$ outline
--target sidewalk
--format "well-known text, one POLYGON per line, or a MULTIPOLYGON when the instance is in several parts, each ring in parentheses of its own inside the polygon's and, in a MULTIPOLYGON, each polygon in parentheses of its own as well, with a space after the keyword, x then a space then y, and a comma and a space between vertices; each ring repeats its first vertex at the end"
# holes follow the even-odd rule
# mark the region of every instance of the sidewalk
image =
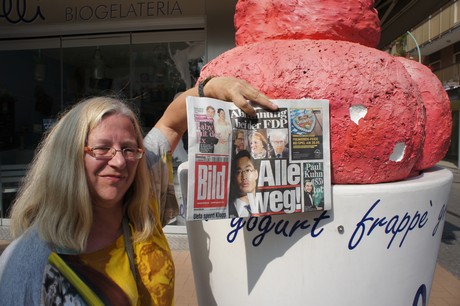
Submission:
POLYGON ((437 265, 430 295, 429 306, 460 306, 460 280, 458 279, 439 264, 437 265))
MULTIPOLYGON (((173 256, 176 268, 175 306, 198 306, 197 298, 195 290, 195 285, 192 268, 190 254, 188 250, 174 250, 174 243, 178 240, 186 239, 186 236, 180 237, 180 235, 168 235, 168 239, 171 243, 173 256)), ((460 279, 458 279, 444 268, 438 264, 435 273, 428 306, 460 306, 460 279)))

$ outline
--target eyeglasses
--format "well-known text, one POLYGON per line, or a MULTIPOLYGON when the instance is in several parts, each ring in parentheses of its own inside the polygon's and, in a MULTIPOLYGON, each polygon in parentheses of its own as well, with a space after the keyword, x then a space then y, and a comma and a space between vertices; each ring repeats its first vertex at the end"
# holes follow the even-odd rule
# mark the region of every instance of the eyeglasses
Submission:
POLYGON ((129 147, 121 149, 115 149, 111 147, 93 147, 93 148, 86 146, 84 151, 96 159, 101 160, 110 160, 115 156, 117 152, 121 152, 123 156, 126 160, 134 161, 142 158, 145 150, 138 148, 129 148, 129 147))
POLYGON ((247 169, 241 170, 243 169, 240 169, 236 170, 236 176, 240 176, 244 173, 247 176, 251 173, 255 171, 255 169, 247 169))

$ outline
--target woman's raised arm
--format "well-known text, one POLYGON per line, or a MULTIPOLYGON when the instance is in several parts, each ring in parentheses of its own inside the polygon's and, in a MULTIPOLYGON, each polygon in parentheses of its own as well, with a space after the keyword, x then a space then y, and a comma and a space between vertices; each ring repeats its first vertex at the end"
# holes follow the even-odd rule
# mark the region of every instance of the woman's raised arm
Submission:
MULTIPOLYGON (((275 111, 279 108, 275 105, 267 97, 244 80, 231 77, 213 77, 207 82, 203 88, 204 96, 232 102, 249 115, 255 115, 255 111, 250 102, 254 102, 262 107, 275 111)), ((168 140, 173 151, 187 128, 186 96, 199 96, 198 91, 198 85, 180 94, 168 107, 163 115, 157 123, 155 127, 161 130, 168 140)))

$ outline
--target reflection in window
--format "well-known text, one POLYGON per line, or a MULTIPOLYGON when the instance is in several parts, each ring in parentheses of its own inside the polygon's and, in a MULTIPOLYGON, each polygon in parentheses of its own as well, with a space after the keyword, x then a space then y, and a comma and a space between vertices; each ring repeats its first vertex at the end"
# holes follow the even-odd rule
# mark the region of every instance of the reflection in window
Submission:
POLYGON ((58 49, 51 49, 35 50, 0 51, 0 95, 0 160, 1 164, 10 163, 28 163, 32 156, 31 152, 35 149, 44 131, 43 121, 55 117, 61 109, 60 94, 60 62, 58 49))
POLYGON ((176 95, 195 84, 204 62, 204 41, 178 41, 176 37, 172 42, 129 44, 130 39, 123 36, 124 42, 117 41, 112 45, 110 39, 81 39, 77 37, 63 38, 63 48, 33 49, 32 45, 26 50, 0 51, 0 163, 16 163, 29 162, 32 154, 44 133, 55 121, 59 113, 83 98, 96 95, 115 95, 130 100, 139 112, 141 120, 146 130, 153 126, 176 95))
MULTIPOLYGON (((149 130, 161 116, 175 95, 195 85, 204 61, 204 41, 179 41, 175 35, 174 41, 157 43, 153 42, 130 44, 133 36, 123 34, 97 38, 61 37, 62 48, 34 49, 32 45, 26 50, 0 51, 0 164, 26 164, 31 162, 35 149, 45 133, 55 122, 59 114, 73 104, 87 97, 98 95, 115 95, 129 100, 138 112, 145 131, 149 130)), ((186 147, 181 143, 176 150, 174 158, 175 166, 187 159, 186 147)), ((50 46, 44 39, 40 45, 50 46)), ((33 44, 42 40, 36 39, 33 44)))
POLYGON ((193 86, 198 78, 203 63, 204 47, 203 42, 190 43, 182 42, 173 42, 169 43, 160 43, 138 44, 132 46, 132 56, 134 80, 133 87, 133 96, 138 102, 140 108, 141 118, 147 128, 153 125, 161 116, 166 108, 176 95, 184 90, 193 86))

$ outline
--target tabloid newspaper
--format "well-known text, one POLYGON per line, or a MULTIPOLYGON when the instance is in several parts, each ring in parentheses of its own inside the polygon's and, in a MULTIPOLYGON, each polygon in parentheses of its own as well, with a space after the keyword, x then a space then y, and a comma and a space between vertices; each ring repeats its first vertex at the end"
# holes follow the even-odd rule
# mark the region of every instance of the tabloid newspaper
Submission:
POLYGON ((329 100, 311 99, 289 100, 273 100, 280 108, 275 112, 256 107, 256 116, 250 117, 232 103, 209 98, 187 97, 188 124, 189 168, 186 220, 200 220, 296 213, 310 211, 327 210, 331 208, 331 193, 329 100))

